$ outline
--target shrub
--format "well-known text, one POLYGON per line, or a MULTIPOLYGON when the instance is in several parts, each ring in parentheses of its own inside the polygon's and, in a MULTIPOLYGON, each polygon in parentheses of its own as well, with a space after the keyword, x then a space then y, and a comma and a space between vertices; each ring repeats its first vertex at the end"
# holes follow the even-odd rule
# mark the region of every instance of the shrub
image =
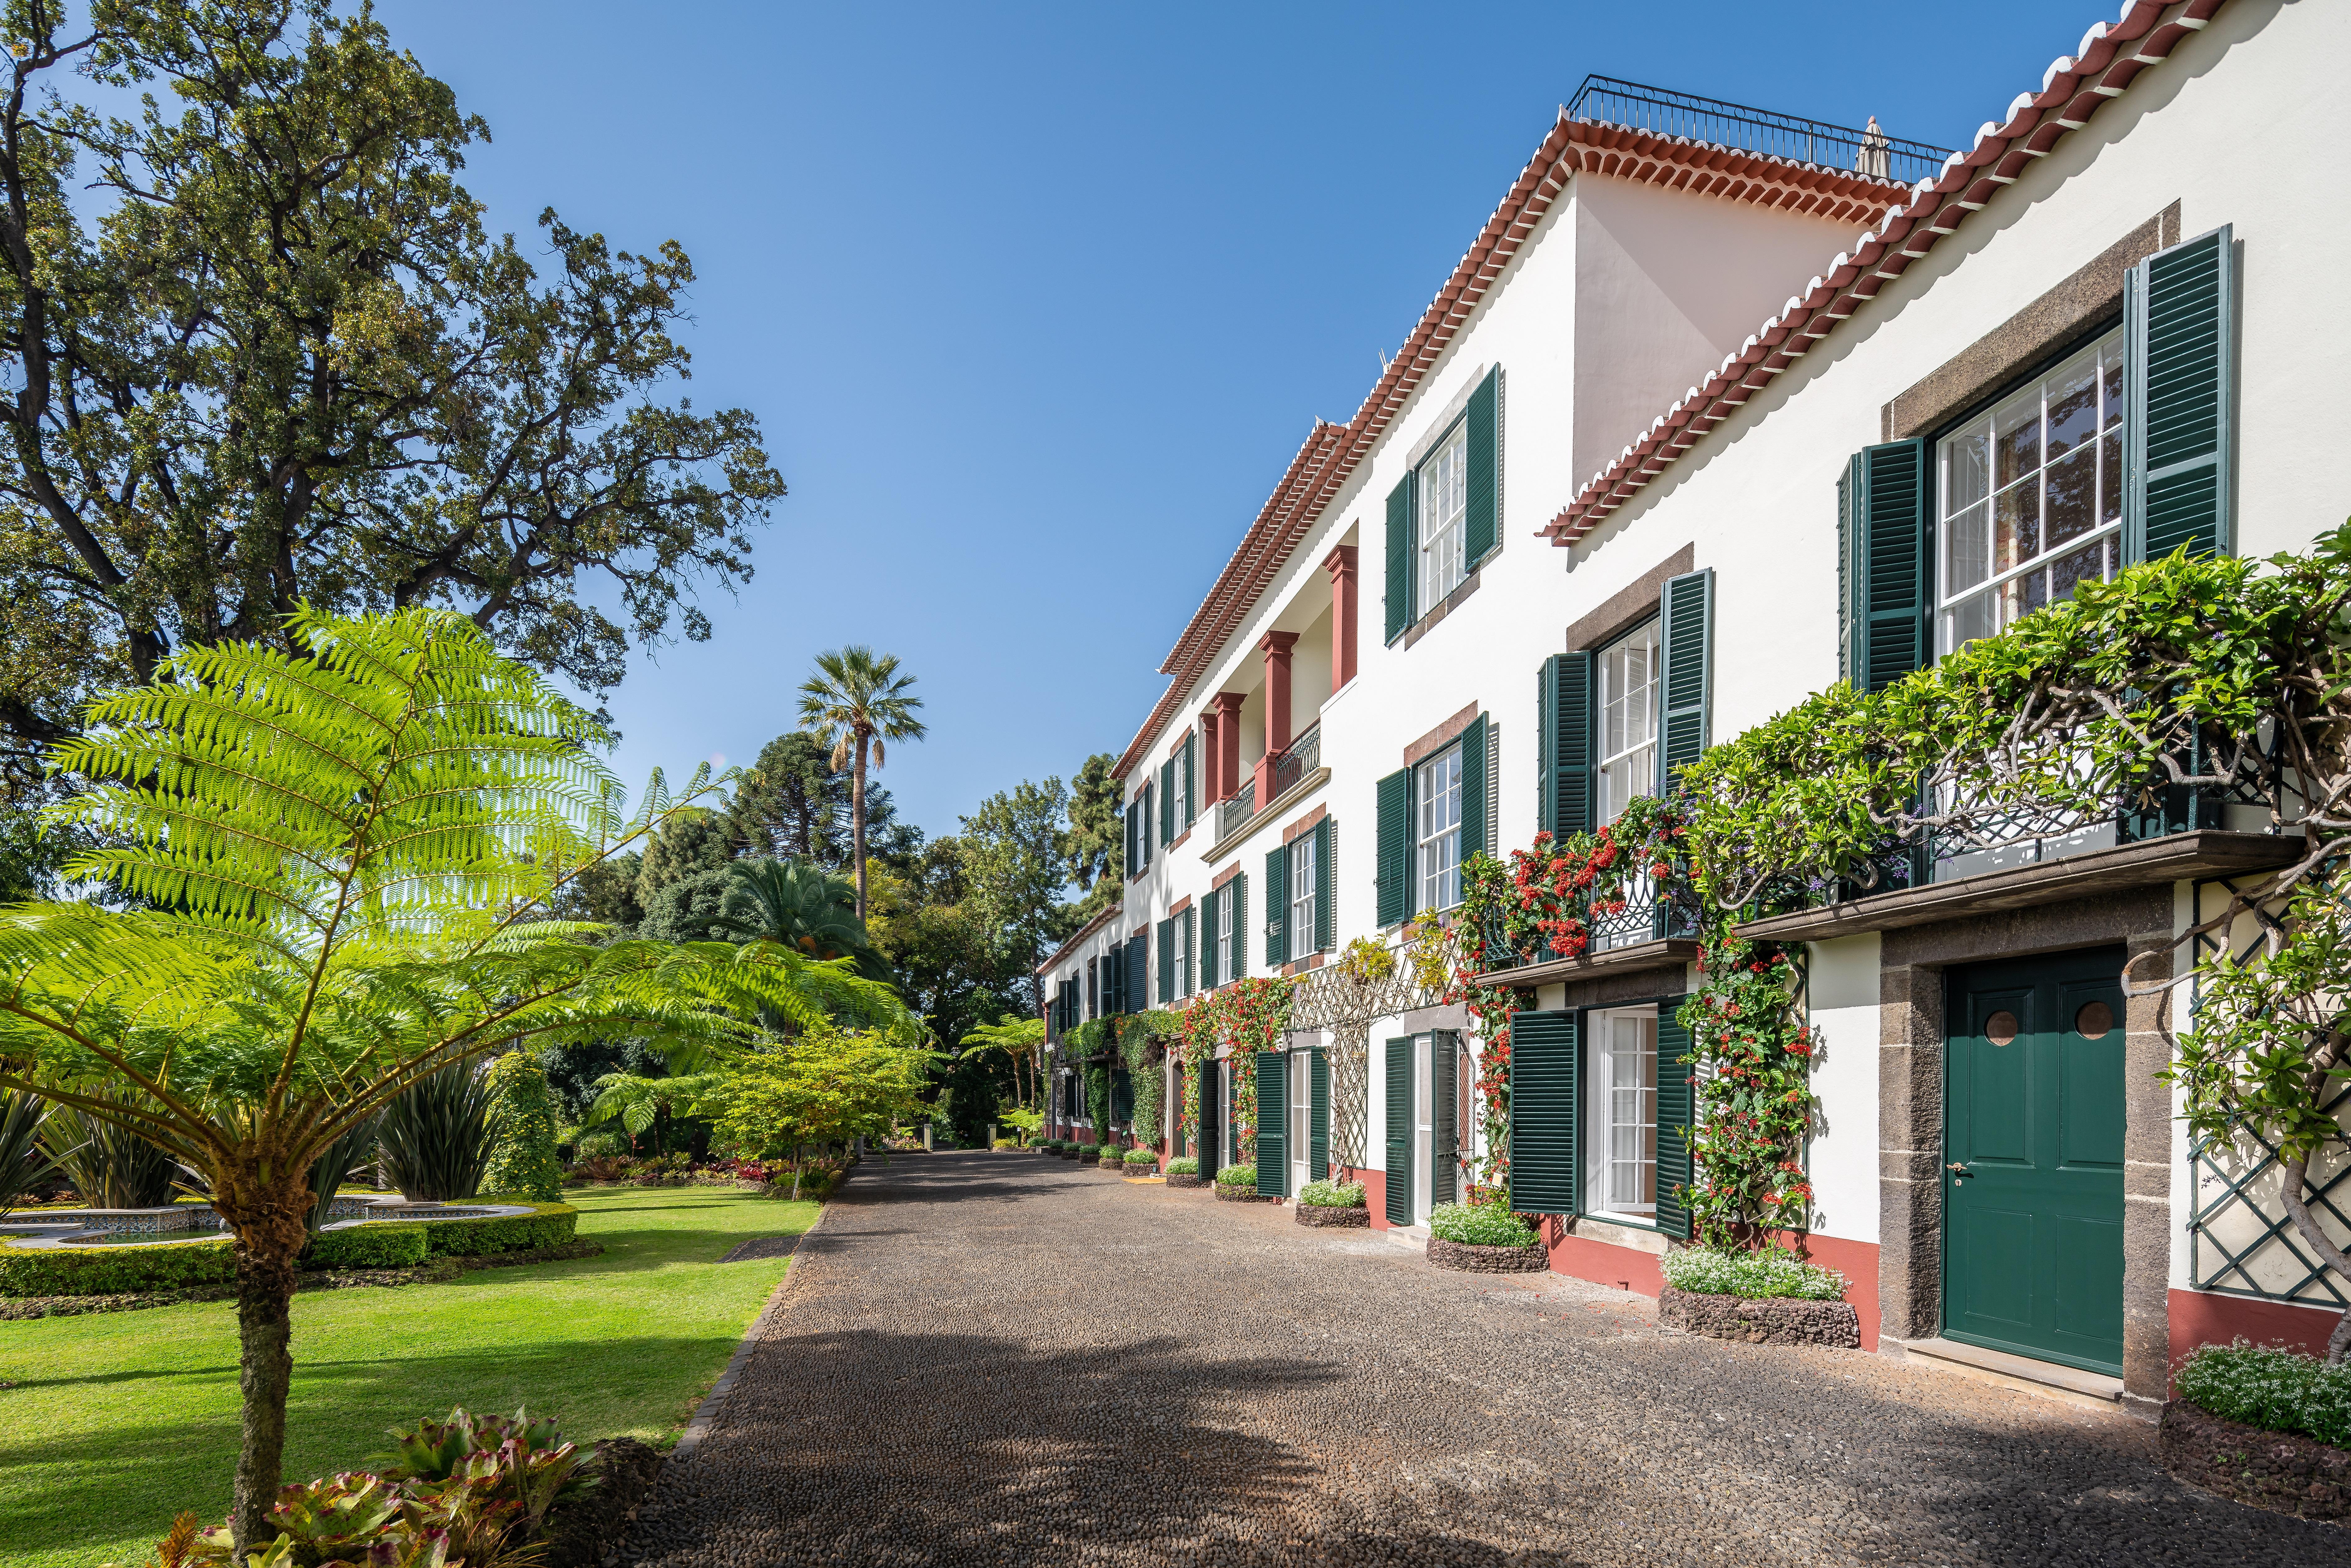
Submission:
POLYGON ((2314 1357, 2279 1348, 2258 1346, 2240 1339, 2227 1346, 2199 1345, 2182 1364, 2175 1378, 2179 1395, 2217 1416, 2260 1428, 2304 1435, 2337 1447, 2351 1448, 2351 1364, 2329 1364, 2314 1357))
POLYGON ((1126 1151, 1123 1163, 1131 1166, 1150 1166, 1155 1168, 1159 1160, 1155 1152, 1144 1147, 1126 1151))
POLYGON ((304 1257, 307 1266, 316 1269, 394 1269, 416 1267, 425 1262, 428 1250, 423 1227, 413 1222, 376 1221, 318 1233, 304 1257))
POLYGON ((1365 1185, 1362 1183, 1337 1183, 1327 1180, 1316 1180, 1308 1184, 1301 1190, 1298 1201, 1302 1205, 1311 1207, 1365 1207, 1367 1200, 1365 1185))
POLYGON ((1845 1283, 1842 1274, 1804 1262, 1782 1248, 1758 1252, 1734 1249, 1699 1247, 1670 1251, 1659 1263, 1665 1281, 1677 1290, 1693 1293, 1729 1295, 1750 1299, 1842 1300, 1845 1283))
POLYGON ((489 1067, 489 1083, 496 1097, 493 1121, 500 1134, 484 1179, 484 1190, 525 1194, 538 1201, 552 1201, 560 1184, 561 1169, 557 1155, 557 1105, 543 1068, 535 1056, 518 1050, 502 1055, 489 1067))
POLYGON ((1000 1137, 994 1140, 991 1146, 997 1150, 1014 1150, 1020 1146, 1018 1139, 1011 1137, 1000 1137))
POLYGON ((1437 1206, 1430 1215, 1431 1235, 1457 1244, 1521 1249, 1537 1244, 1535 1231, 1506 1208, 1497 1205, 1469 1205, 1456 1203, 1437 1206))
POLYGON ((0 1240, 0 1296, 93 1295, 170 1291, 234 1282, 235 1273, 230 1240, 219 1240, 141 1246, 123 1245, 82 1249, 16 1247, 0 1240))
POLYGON ((1257 1171, 1254 1165, 1238 1164, 1225 1166, 1218 1170, 1216 1176, 1216 1185, 1222 1186, 1244 1186, 1254 1187, 1257 1178, 1257 1171))
POLYGON ((416 1228, 424 1231, 426 1250, 432 1255, 477 1256, 559 1246, 575 1239, 578 1210, 559 1203, 531 1204, 532 1213, 513 1216, 466 1218, 417 1221, 389 1221, 381 1223, 416 1228))
POLYGON ((1169 1161, 1165 1168, 1165 1174, 1196 1176, 1199 1174, 1199 1160, 1195 1156, 1183 1156, 1169 1161))
POLYGON ((132 1209, 162 1207, 174 1202, 173 1188, 181 1169, 166 1151, 112 1122, 62 1105, 50 1112, 41 1134, 41 1143, 57 1170, 69 1181, 85 1204, 100 1208, 132 1209))

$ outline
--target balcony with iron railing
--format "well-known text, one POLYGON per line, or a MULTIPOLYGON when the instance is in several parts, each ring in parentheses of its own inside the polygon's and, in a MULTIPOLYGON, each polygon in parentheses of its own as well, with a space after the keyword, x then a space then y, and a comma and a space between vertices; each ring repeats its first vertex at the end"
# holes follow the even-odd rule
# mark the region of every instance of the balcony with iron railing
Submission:
POLYGON ((1489 918, 1485 930, 1485 979, 1522 971, 1543 971, 1542 978, 1567 969, 1595 969, 1684 961, 1699 936, 1698 913, 1688 898, 1662 896, 1659 885, 1644 873, 1627 876, 1620 897, 1587 907, 1583 914, 1588 941, 1583 952, 1569 958, 1548 949, 1519 950, 1512 947, 1499 917, 1489 918))
POLYGON ((1858 130, 1596 75, 1587 77, 1566 110, 1569 117, 1720 145, 1733 150, 1909 184, 1938 174, 1953 150, 1890 136, 1872 127, 1858 130))
POLYGON ((1319 723, 1311 725, 1285 749, 1272 757, 1270 767, 1263 761, 1243 780, 1235 795, 1218 804, 1217 810, 1215 842, 1219 845, 1250 821, 1261 809, 1282 798, 1321 767, 1319 723))

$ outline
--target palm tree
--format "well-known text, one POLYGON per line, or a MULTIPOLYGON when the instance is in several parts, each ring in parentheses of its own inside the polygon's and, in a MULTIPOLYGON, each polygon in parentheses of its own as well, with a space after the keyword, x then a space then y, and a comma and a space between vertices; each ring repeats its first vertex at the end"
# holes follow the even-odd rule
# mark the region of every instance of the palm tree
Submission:
POLYGON ((801 685, 800 718, 822 744, 831 745, 831 765, 836 771, 852 764, 852 834, 857 918, 862 925, 868 915, 865 841, 866 823, 865 786, 869 747, 874 768, 884 765, 884 741, 918 741, 925 736, 925 726, 913 716, 923 699, 907 694, 915 677, 899 674, 895 655, 875 655, 869 647, 854 644, 817 655, 817 674, 801 685))
POLYGON ((868 978, 887 979, 889 970, 873 949, 856 912, 855 892, 849 881, 798 860, 732 861, 726 869, 731 882, 713 927, 732 936, 788 945, 822 961, 847 956, 868 978))

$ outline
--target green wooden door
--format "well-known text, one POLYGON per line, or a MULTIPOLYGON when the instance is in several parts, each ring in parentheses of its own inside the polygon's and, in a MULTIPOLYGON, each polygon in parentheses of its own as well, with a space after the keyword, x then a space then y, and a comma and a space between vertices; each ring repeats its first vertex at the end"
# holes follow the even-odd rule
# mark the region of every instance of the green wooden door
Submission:
POLYGON ((1949 977, 1945 1161, 1944 1335, 1952 1339, 2120 1375, 2123 1330, 2124 1004, 2120 983, 2124 950, 2105 948, 1953 969, 1949 977))

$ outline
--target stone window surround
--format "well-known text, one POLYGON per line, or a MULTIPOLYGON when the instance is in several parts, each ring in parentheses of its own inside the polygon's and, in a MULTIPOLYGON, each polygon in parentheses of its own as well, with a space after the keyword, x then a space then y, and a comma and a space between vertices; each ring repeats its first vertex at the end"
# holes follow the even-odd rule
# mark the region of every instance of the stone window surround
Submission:
MULTIPOLYGON (((1881 935, 1878 1089, 1880 1191, 1879 1301, 1883 1334, 1893 1341, 1933 1337, 1940 1330, 1946 968, 2106 945, 2125 947, 2125 972, 2157 964, 2168 974, 2173 939, 2173 886, 2158 885, 1886 931, 1881 935)), ((2168 1396, 2169 1377, 2168 1284, 2171 1221, 2172 1110, 2168 1088, 2154 1076, 2170 1059, 2162 1026, 2164 998, 2126 995, 2125 1007, 2124 1287, 2124 1384, 2126 1406, 2151 1419, 2168 1396)))
POLYGON ((1404 748, 1403 762, 1407 768, 1414 768, 1450 745, 1463 734, 1481 711, 1479 703, 1473 702, 1404 748))

